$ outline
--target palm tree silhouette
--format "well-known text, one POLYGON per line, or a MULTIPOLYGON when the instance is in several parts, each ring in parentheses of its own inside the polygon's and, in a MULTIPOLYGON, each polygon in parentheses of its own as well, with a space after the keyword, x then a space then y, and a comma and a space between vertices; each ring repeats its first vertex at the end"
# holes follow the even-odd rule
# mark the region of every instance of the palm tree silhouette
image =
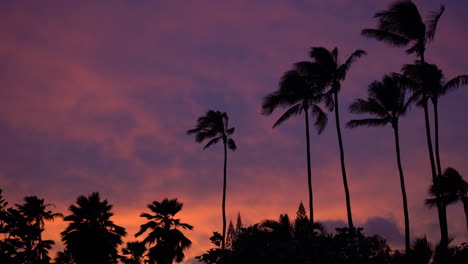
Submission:
POLYGON ((310 220, 313 224, 314 219, 313 210, 313 197, 311 175, 310 152, 309 119, 309 110, 316 120, 314 124, 317 129, 319 134, 323 131, 328 121, 327 114, 320 108, 319 103, 324 99, 322 95, 324 88, 324 84, 320 77, 320 69, 318 65, 310 62, 301 62, 294 64, 293 69, 284 73, 279 84, 279 89, 269 94, 263 99, 262 106, 262 114, 266 115, 270 115, 279 107, 290 107, 276 122, 273 126, 274 128, 290 118, 304 112, 305 118, 306 137, 308 181, 309 203, 310 220))
POLYGON ((29 196, 24 198, 25 203, 23 205, 15 204, 18 208, 23 214, 33 225, 39 229, 44 229, 45 220, 53 220, 57 217, 63 217, 63 215, 59 213, 54 213, 46 208, 50 206, 55 206, 52 204, 44 204, 44 199, 40 199, 36 196, 29 196))
POLYGON ((134 235, 137 237, 150 230, 147 236, 142 242, 148 245, 156 244, 150 248, 148 254, 150 263, 166 264, 170 264, 174 261, 180 263, 185 258, 184 251, 186 250, 191 246, 191 242, 178 228, 192 230, 194 227, 186 223, 181 223, 179 219, 174 218, 175 215, 182 210, 183 204, 175 199, 169 200, 165 197, 162 202, 153 201, 153 203, 147 205, 153 214, 143 213, 140 216, 150 220, 145 224, 141 225, 140 231, 134 235))
POLYGON ((227 147, 233 151, 237 149, 236 143, 230 136, 235 132, 235 127, 229 128, 228 120, 228 116, 226 112, 224 112, 209 110, 205 115, 198 118, 196 128, 187 131, 188 136, 189 135, 195 134, 195 140, 197 143, 201 143, 206 140, 209 140, 203 149, 206 149, 222 140, 224 147, 224 166, 223 189, 222 208, 223 226, 222 235, 223 237, 222 242, 222 249, 225 249, 226 233, 226 213, 225 209, 226 197, 227 153, 227 147))
POLYGON ((27 226, 28 231, 26 245, 26 252, 28 259, 28 263, 34 263, 34 261, 43 262, 48 262, 50 259, 48 252, 54 244, 54 241, 50 240, 42 240, 42 233, 44 230, 45 220, 54 220, 55 217, 62 217, 63 215, 59 213, 54 213, 46 208, 54 204, 45 204, 44 199, 40 199, 36 196, 29 196, 24 198, 24 205, 16 204, 19 211, 24 217, 27 222, 28 228, 27 226))
POLYGON ((107 200, 101 201, 99 193, 95 192, 87 197, 83 196, 77 197, 76 205, 72 205, 68 208, 72 213, 64 218, 65 221, 70 222, 68 227, 61 233, 63 242, 65 243, 66 247, 76 264, 97 264, 112 263, 116 262, 118 254, 117 250, 117 246, 122 244, 122 237, 126 235, 125 228, 115 225, 110 218, 114 215, 111 211, 112 207, 107 200))
POLYGON ((433 197, 426 199, 426 203, 429 207, 433 207, 437 205, 438 199, 437 197, 440 197, 442 204, 445 206, 458 202, 462 202, 464 206, 464 210, 466 218, 467 229, 468 231, 468 182, 465 181, 458 171, 454 169, 449 167, 444 172, 436 184, 432 184, 429 190, 429 194, 433 197))
POLYGON ((339 145, 341 166, 346 201, 348 222, 349 228, 354 228, 352 216, 350 197, 346 173, 344 157, 344 150, 341 132, 339 114, 339 108, 338 95, 341 89, 341 83, 346 77, 346 75, 351 65, 359 58, 366 54, 366 52, 362 50, 356 50, 346 59, 345 63, 340 64, 338 60, 338 50, 336 47, 331 51, 328 50, 322 47, 313 47, 310 52, 310 57, 314 59, 321 67, 323 76, 331 89, 325 94, 328 98, 327 102, 331 110, 335 109, 335 117, 338 141, 339 145))
MULTIPOLYGON (((428 21, 424 23, 421 15, 416 5, 412 1, 406 0, 404 1, 396 1, 386 10, 375 13, 374 18, 377 18, 379 22, 377 29, 366 29, 362 30, 361 35, 379 40, 389 45, 398 47, 409 46, 405 53, 411 54, 414 53, 419 57, 421 63, 425 63, 425 55, 426 45, 434 39, 439 19, 442 15, 445 9, 443 5, 436 11, 430 12, 428 21)), ((441 171, 437 172, 434 157, 431 135, 427 101, 422 101, 424 112, 426 135, 429 156, 433 183, 437 181, 437 177, 441 174, 441 171)), ((443 256, 446 255, 448 246, 448 234, 446 212, 443 206, 437 204, 440 229, 441 233, 441 247, 443 256)))
POLYGON ((349 121, 347 125, 350 129, 361 126, 384 126, 388 124, 392 126, 394 132, 397 161, 400 178, 401 189, 403 201, 403 206, 405 226, 405 244, 406 252, 410 251, 410 230, 409 217, 403 170, 401 162, 399 138, 399 128, 398 124, 399 118, 405 114, 411 101, 406 99, 406 91, 405 86, 407 82, 401 75, 393 74, 384 76, 382 81, 375 81, 369 85, 368 91, 369 95, 368 100, 358 99, 349 106, 352 113, 367 113, 376 117, 349 121))
POLYGON ((438 68, 435 64, 421 63, 414 64, 408 64, 403 67, 403 72, 410 78, 419 84, 414 91, 422 101, 422 104, 427 103, 423 101, 430 99, 433 105, 435 140, 435 153, 438 175, 442 175, 441 171, 442 171, 441 167, 439 145, 439 125, 438 110, 439 98, 455 90, 460 86, 467 85, 468 83, 468 75, 459 75, 447 81, 444 76, 442 70, 438 68))

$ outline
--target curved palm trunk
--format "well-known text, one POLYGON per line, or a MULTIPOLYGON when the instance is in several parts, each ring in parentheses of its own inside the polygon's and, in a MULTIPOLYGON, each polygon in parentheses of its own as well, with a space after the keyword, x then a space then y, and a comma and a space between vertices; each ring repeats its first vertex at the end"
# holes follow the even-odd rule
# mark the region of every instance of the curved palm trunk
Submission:
POLYGON ((405 224, 405 248, 406 252, 410 252, 410 228, 409 217, 407 201, 406 191, 404 179, 404 176, 401 163, 400 150, 399 138, 398 125, 395 125, 394 128, 395 143, 398 167, 400 179, 401 189, 403 201, 404 218, 405 224))
POLYGON ((309 129, 308 108, 307 106, 304 110, 305 114, 306 129, 307 159, 308 179, 309 202, 310 218, 310 222, 312 223, 314 222, 313 207, 312 185, 311 180, 311 174, 310 153, 310 146, 309 129))
POLYGON ((436 159, 437 171, 438 175, 442 175, 441 164, 440 160, 439 143, 439 133, 438 116, 438 112, 437 103, 434 102, 433 104, 434 116, 434 129, 435 136, 434 134, 435 140, 435 155, 436 159))
POLYGON ((222 237, 223 237, 222 242, 222 249, 225 249, 225 245, 226 225, 226 214, 225 210, 226 192, 226 182, 227 162, 227 143, 225 139, 224 144, 224 171, 223 190, 222 209, 223 222, 222 237))
POLYGON ((335 109, 335 116, 337 133, 340 152, 341 169, 342 171, 343 182, 345 193, 346 202, 347 210, 348 224, 350 229, 354 228, 352 217, 351 205, 349 192, 346 173, 344 157, 344 150, 340 126, 339 113, 338 96, 337 92, 334 93, 335 109))
MULTIPOLYGON (((440 245, 442 250, 443 250, 442 254, 446 256, 446 252, 448 244, 448 230, 446 214, 446 209, 442 202, 438 194, 436 198, 437 200, 437 205, 439 222, 441 234, 441 238, 440 245)), ((426 130, 426 135, 429 155, 431 166, 431 170, 432 174, 433 184, 437 184, 437 180, 438 176, 436 170, 432 145, 432 142, 430 130, 430 126, 427 101, 424 105, 425 124, 426 130)))

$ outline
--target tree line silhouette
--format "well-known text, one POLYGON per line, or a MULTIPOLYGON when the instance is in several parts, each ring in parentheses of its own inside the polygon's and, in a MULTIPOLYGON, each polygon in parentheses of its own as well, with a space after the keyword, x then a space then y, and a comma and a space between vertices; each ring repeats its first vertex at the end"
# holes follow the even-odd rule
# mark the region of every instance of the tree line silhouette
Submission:
POLYGON ((48 254, 55 242, 51 240, 43 240, 42 235, 46 221, 54 220, 54 218, 60 217, 69 224, 61 234, 65 249, 57 253, 53 263, 60 264, 109 264, 113 263, 134 264, 148 263, 169 264, 174 261, 180 262, 185 258, 184 251, 191 247, 191 242, 180 229, 192 230, 193 226, 182 222, 174 216, 183 209, 183 204, 176 199, 164 199, 160 202, 156 200, 146 206, 151 213, 141 213, 140 217, 145 218, 148 222, 141 225, 135 237, 145 234, 143 241, 132 241, 125 244, 120 255, 117 248, 123 244, 123 239, 127 234, 124 228, 112 222, 112 205, 106 200, 101 199, 99 193, 95 192, 88 196, 79 196, 74 204, 69 207, 70 214, 65 216, 47 209, 52 204, 45 204, 43 199, 33 196, 24 197, 24 204, 17 204, 13 207, 7 207, 9 203, 4 200, 0 188, 0 233, 2 237, 0 241, 0 264, 51 264, 51 258, 48 254))
MULTIPOLYGON (((461 86, 468 84, 468 75, 459 75, 447 81, 439 66, 426 61, 425 52, 429 43, 434 39, 438 22, 445 10, 444 6, 430 14, 426 23, 413 1, 395 1, 388 9, 374 13, 378 23, 376 28, 362 30, 362 35, 396 47, 406 47, 406 54, 416 54, 417 60, 412 64, 403 65, 399 73, 389 73, 368 85, 368 98, 355 100, 349 107, 350 113, 367 114, 367 118, 351 120, 345 125, 349 128, 379 126, 391 126, 393 131, 397 164, 401 189, 405 231, 405 251, 392 250, 384 239, 378 236, 366 236, 363 229, 354 226, 339 111, 339 94, 350 67, 367 53, 363 50, 357 49, 341 63, 338 48, 311 47, 309 54, 311 60, 296 62, 280 79, 278 89, 266 95, 261 103, 262 114, 268 116, 280 108, 288 108, 274 124, 273 129, 287 120, 304 112, 306 142, 307 180, 309 216, 301 202, 295 218, 292 222, 287 214, 280 215, 278 220, 265 220, 250 226, 243 226, 239 213, 236 228, 231 222, 227 228, 226 213, 227 166, 228 149, 235 151, 237 147, 233 137, 235 128, 230 126, 227 112, 211 110, 197 119, 195 127, 187 131, 187 135, 194 135, 197 143, 205 143, 204 150, 222 141, 224 152, 222 203, 222 233, 214 232, 211 238, 214 247, 196 258, 201 262, 209 264, 234 263, 466 263, 468 259, 468 244, 450 245, 447 220, 447 206, 457 202, 463 202, 468 227, 468 184, 455 168, 447 168, 442 172, 439 141, 439 98, 461 86), (410 213, 408 207, 404 172, 401 157, 399 120, 414 106, 423 108, 431 177, 429 196, 425 201, 428 206, 437 208, 441 240, 435 246, 424 238, 410 239, 410 213), (347 214, 347 227, 337 228, 335 233, 330 233, 314 218, 313 193, 309 123, 311 118, 319 135, 323 132, 328 122, 328 112, 334 112, 347 214), (430 122, 429 112, 431 105, 433 112, 433 128, 430 122)), ((65 249, 57 253, 53 263, 69 264, 146 263, 167 264, 184 261, 186 251, 192 244, 182 231, 192 230, 193 226, 174 217, 184 206, 178 199, 154 201, 146 206, 150 212, 139 215, 147 221, 134 236, 145 236, 142 241, 131 241, 123 245, 123 239, 127 234, 124 228, 112 222, 112 205, 106 200, 102 200, 99 193, 78 197, 76 203, 69 207, 69 216, 49 210, 52 205, 35 196, 24 197, 24 203, 9 208, 0 191, 0 263, 48 264, 52 261, 48 253, 56 242, 42 239, 46 221, 62 218, 69 225, 61 234, 65 249)))

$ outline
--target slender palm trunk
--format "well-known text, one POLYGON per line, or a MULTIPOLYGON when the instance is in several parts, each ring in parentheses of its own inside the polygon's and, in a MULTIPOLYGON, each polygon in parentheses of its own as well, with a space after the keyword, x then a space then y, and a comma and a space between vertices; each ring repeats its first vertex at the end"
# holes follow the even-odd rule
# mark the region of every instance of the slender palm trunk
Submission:
POLYGON ((405 226, 405 248, 406 252, 410 252, 410 228, 409 217, 407 201, 406 191, 404 179, 404 176, 401 163, 400 150, 399 137, 398 126, 397 123, 394 127, 395 145, 396 149, 397 161, 400 179, 401 189, 403 201, 404 218, 405 226))
POLYGON ((347 180, 344 157, 344 149, 343 145, 341 132, 340 125, 339 113, 338 94, 337 92, 334 93, 335 109, 335 116, 337 133, 340 152, 341 169, 342 171, 343 182, 345 193, 346 202, 347 210, 348 224, 350 229, 354 228, 352 217, 352 215, 350 197, 347 180))
POLYGON ((307 154, 307 160, 308 178, 308 182, 309 200, 310 220, 311 223, 314 223, 313 206, 312 185, 311 178, 311 174, 310 153, 310 146, 309 129, 308 108, 309 107, 305 107, 304 111, 305 115, 306 129, 306 134, 307 154))
POLYGON ((439 142, 439 134, 438 115, 438 111, 437 102, 433 102, 434 120, 434 130, 435 136, 434 134, 435 140, 435 155, 436 159, 437 171, 438 175, 442 175, 441 163, 440 161, 439 142))
POLYGON ((226 183, 227 163, 227 143, 225 139, 224 144, 224 171, 223 190, 222 209, 223 223, 222 238, 223 236, 222 243, 222 249, 225 249, 225 245, 226 225, 226 214, 225 210, 226 192, 226 183))
POLYGON ((462 201, 464 208, 465 215, 466 219, 467 230, 468 232, 468 197, 464 197, 463 196, 462 201))
MULTIPOLYGON (((442 254, 445 255, 448 244, 448 230, 446 214, 446 207, 442 204, 439 193, 436 197, 437 201, 437 205, 441 237, 440 245, 443 251, 442 254)), ((430 122, 429 120, 428 105, 426 101, 424 104, 425 125, 426 129, 426 135, 429 155, 431 167, 432 176, 433 180, 433 184, 438 184, 438 176, 436 170, 435 162, 434 158, 430 128, 430 122)))
MULTIPOLYGON (((441 241, 440 239, 441 255, 442 261, 446 260, 448 256, 448 228, 446 212, 446 206, 442 202, 439 194, 436 195, 437 202, 437 206, 440 230, 441 232, 441 241)), ((436 172, 433 150, 432 149, 432 141, 431 137, 427 101, 424 105, 425 118, 426 128, 426 133, 428 145, 428 149, 430 158, 432 175, 433 180, 433 184, 437 184, 437 177, 442 174, 437 175, 436 172)), ((425 54, 423 49, 420 55, 421 63, 424 64, 425 62, 425 54)), ((438 146, 438 134, 436 137, 437 143, 438 146)), ((438 166, 440 167, 440 163, 438 166)))

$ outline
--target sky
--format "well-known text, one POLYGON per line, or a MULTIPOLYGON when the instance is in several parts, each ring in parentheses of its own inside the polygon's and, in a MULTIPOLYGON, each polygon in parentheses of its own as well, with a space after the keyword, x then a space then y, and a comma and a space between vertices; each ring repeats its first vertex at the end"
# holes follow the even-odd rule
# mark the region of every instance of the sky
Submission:
MULTIPOLYGON (((245 224, 250 225, 265 219, 277 219, 282 212, 294 217, 300 201, 308 202, 304 121, 302 116, 289 120, 279 127, 271 129, 282 109, 269 116, 261 116, 261 98, 278 88, 279 79, 295 62, 307 60, 310 47, 339 48, 341 60, 358 48, 369 53, 353 65, 342 85, 340 104, 342 124, 360 116, 348 113, 347 108, 354 99, 367 97, 367 85, 389 72, 399 72, 402 66, 415 60, 415 55, 406 55, 403 49, 389 47, 380 42, 359 36, 362 29, 375 27, 374 12, 387 8, 392 1, 350 0, 246 1, 0 1, 0 186, 9 204, 21 203, 24 196, 36 195, 55 205, 53 209, 66 215, 78 196, 98 192, 113 205, 114 222, 128 229, 127 241, 135 240, 134 235, 145 221, 139 214, 147 211, 146 204, 166 198, 178 198, 184 205, 180 218, 196 227, 185 235, 194 241, 184 263, 196 262, 192 258, 210 248, 209 238, 213 231, 221 232, 222 224, 221 212, 223 155, 222 144, 205 150, 184 132, 195 126, 195 120, 209 109, 227 112, 236 131, 233 136, 238 146, 237 151, 228 153, 227 195, 227 216, 234 221, 239 211, 245 224)), ((343 129, 346 165, 354 220, 368 234, 381 233, 394 248, 403 248, 403 212, 392 130, 388 127, 343 129)), ((401 120, 400 131, 402 163, 406 178, 412 238, 426 235, 432 242, 439 238, 437 212, 423 205, 431 180, 422 109, 415 107, 401 120)), ((315 217, 331 229, 346 225, 346 211, 334 117, 330 114, 328 126, 322 135, 311 132, 311 154, 315 217)), ((440 21, 435 40, 427 47, 426 60, 440 67, 448 79, 468 72, 468 34, 466 30, 468 3, 453 0, 425 1, 414 1, 425 16, 443 4, 447 7, 440 21)), ((440 140, 442 167, 454 167, 468 180, 468 124, 466 120, 468 87, 463 87, 440 100, 440 140)), ((457 243, 468 240, 462 205, 455 205, 448 208, 449 232, 457 243)), ((54 251, 61 250, 60 233, 68 225, 59 219, 46 223, 45 237, 57 241, 54 251)))

